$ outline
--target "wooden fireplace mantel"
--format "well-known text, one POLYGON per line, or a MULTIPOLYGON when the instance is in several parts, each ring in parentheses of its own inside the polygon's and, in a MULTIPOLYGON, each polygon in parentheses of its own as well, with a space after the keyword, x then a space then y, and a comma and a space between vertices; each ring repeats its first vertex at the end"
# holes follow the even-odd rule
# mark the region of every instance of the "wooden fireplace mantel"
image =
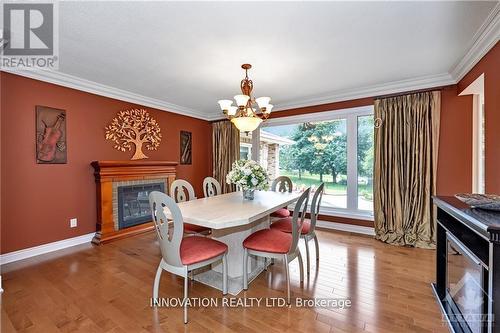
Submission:
POLYGON ((153 224, 150 222, 128 228, 116 230, 113 211, 113 200, 117 201, 113 196, 113 183, 128 181, 158 179, 162 179, 165 183, 165 191, 168 193, 170 185, 175 179, 177 162, 163 161, 147 161, 93 161, 91 164, 94 169, 94 174, 96 183, 97 199, 97 217, 96 234, 92 241, 95 244, 101 244, 116 239, 134 235, 148 231, 153 229, 153 224))
POLYGON ((176 170, 177 162, 161 161, 95 161, 90 164, 94 167, 96 180, 102 178, 114 178, 118 177, 123 178, 123 177, 127 178, 141 176, 154 176, 175 174, 176 170))

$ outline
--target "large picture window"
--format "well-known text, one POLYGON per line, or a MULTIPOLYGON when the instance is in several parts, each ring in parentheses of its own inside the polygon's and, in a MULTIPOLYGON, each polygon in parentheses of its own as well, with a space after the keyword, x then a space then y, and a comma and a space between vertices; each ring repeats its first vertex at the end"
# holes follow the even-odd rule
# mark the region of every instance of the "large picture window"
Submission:
POLYGON ((260 164, 266 167, 271 180, 279 176, 288 176, 292 181, 296 190, 311 186, 316 189, 321 183, 325 183, 325 194, 322 201, 321 213, 329 215, 337 215, 371 219, 373 210, 373 138, 374 134, 373 107, 359 108, 308 115, 272 119, 265 123, 256 137, 259 140, 251 140, 252 133, 246 134, 242 133, 242 137, 246 144, 253 142, 253 150, 258 146, 260 164))

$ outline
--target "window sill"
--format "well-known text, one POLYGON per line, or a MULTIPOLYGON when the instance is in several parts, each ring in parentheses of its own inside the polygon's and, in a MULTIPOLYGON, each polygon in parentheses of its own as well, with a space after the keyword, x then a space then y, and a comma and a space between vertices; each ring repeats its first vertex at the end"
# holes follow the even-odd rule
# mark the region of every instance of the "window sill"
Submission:
MULTIPOLYGON (((374 222, 374 217, 372 212, 366 211, 350 211, 345 209, 325 208, 320 208, 319 214, 326 216, 337 217, 345 219, 362 220, 367 221, 374 222)), ((293 211, 294 206, 293 204, 288 206, 289 211, 293 211)), ((308 212, 310 212, 311 206, 308 207, 308 212)))
POLYGON ((338 217, 352 219, 362 220, 374 222, 374 217, 372 212, 355 211, 351 211, 334 209, 320 209, 320 214, 334 217, 338 217))

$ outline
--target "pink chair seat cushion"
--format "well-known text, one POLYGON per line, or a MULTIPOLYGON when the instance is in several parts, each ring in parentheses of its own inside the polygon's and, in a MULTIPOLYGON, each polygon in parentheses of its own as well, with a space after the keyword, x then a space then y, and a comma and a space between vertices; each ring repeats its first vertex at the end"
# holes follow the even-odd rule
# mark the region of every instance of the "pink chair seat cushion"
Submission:
POLYGON ((290 216, 290 212, 289 210, 285 208, 280 208, 282 209, 279 209, 270 215, 273 217, 285 218, 290 216))
POLYGON ((184 232, 190 234, 201 233, 210 231, 210 228, 208 228, 192 224, 186 223, 184 223, 184 232))
MULTIPOLYGON (((287 233, 292 233, 292 218, 290 217, 288 218, 282 219, 275 222, 270 225, 271 229, 276 230, 287 233)), ((301 234, 308 234, 310 230, 310 220, 308 219, 304 219, 303 225, 302 229, 301 234)))
POLYGON ((288 253, 292 242, 292 238, 291 234, 284 233, 278 230, 270 229, 263 229, 265 230, 260 230, 247 237, 243 242, 243 246, 248 249, 265 252, 276 253, 288 253))
POLYGON ((210 238, 198 236, 192 236, 183 238, 181 243, 180 250, 180 254, 181 260, 183 265, 190 265, 204 261, 218 256, 226 252, 228 248, 226 244, 210 238))

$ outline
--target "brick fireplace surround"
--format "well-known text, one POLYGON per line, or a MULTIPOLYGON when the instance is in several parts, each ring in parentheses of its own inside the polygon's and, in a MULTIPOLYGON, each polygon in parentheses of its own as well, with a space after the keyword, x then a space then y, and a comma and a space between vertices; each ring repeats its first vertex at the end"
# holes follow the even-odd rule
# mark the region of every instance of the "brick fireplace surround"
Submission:
POLYGON ((94 174, 96 183, 97 197, 97 220, 96 233, 92 241, 95 244, 101 244, 116 239, 134 235, 140 233, 146 232, 153 229, 153 223, 149 222, 135 226, 123 229, 117 228, 117 187, 122 185, 131 184, 145 184, 161 181, 165 181, 165 191, 168 193, 170 185, 176 177, 176 170, 177 162, 159 161, 94 161, 91 164, 94 169, 94 174))

